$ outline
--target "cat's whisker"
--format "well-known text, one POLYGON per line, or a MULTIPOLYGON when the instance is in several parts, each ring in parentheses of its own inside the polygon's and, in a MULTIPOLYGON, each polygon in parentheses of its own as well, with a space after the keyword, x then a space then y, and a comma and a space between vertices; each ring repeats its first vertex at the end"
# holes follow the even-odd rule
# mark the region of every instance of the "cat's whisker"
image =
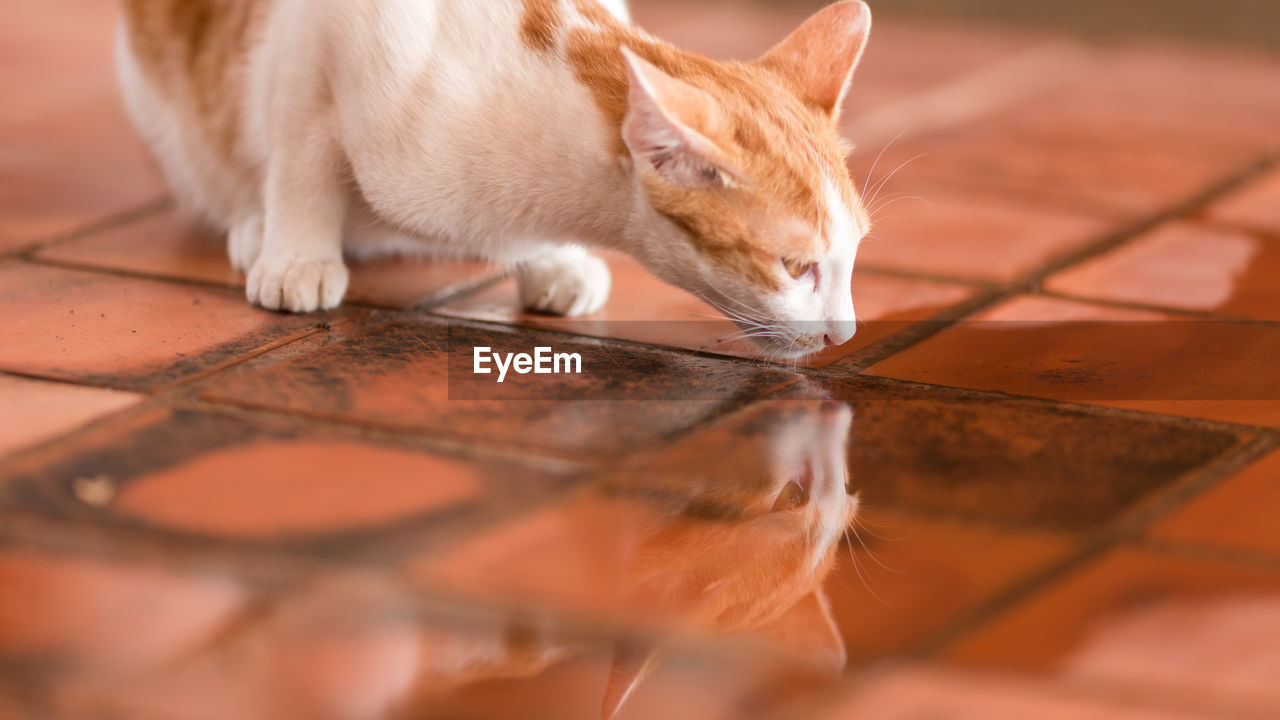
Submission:
POLYGON ((868 171, 866 179, 863 185, 864 190, 871 185, 871 179, 878 164, 885 154, 890 148, 895 143, 908 131, 905 128, 892 139, 884 146, 875 159, 868 171))
POLYGON ((849 529, 870 558, 883 569, 894 574, 903 575, 907 574, 906 572, 892 568, 885 564, 867 544, 860 535, 856 527, 851 526, 849 529))
POLYGON ((878 182, 875 187, 871 192, 871 199, 863 201, 869 203, 873 203, 878 195, 886 186, 900 171, 913 162, 925 156, 927 153, 921 153, 905 161, 878 182))
POLYGON ((872 217, 873 222, 877 222, 886 219, 878 215, 882 212, 893 205, 904 201, 917 200, 931 206, 932 204, 926 199, 919 196, 909 195, 902 195, 895 197, 882 199, 880 204, 873 208, 868 210, 868 214, 872 217))
POLYGON ((846 540, 846 545, 849 551, 852 566, 859 579, 870 594, 879 602, 886 607, 890 607, 889 603, 877 592, 870 582, 868 576, 863 574, 862 569, 852 545, 848 538, 848 528, 845 532, 846 540))
POLYGON ((725 337, 707 346, 708 348, 712 348, 748 339, 754 339, 776 337, 780 337, 778 334, 766 331, 752 331, 748 330, 725 337))
POLYGON ((928 205, 932 204, 926 199, 917 195, 910 195, 904 192, 900 192, 879 198, 876 202, 868 207, 868 213, 874 221, 876 214, 885 208, 895 203, 905 200, 918 200, 928 205))
MULTIPOLYGON (((907 539, 911 536, 890 537, 878 534, 871 527, 876 524, 860 512, 855 520, 863 529, 874 537, 889 542, 899 542, 907 539)), ((861 508, 865 510, 865 503, 861 508)))
MULTIPOLYGON (((734 304, 739 311, 751 314, 755 314, 755 309, 750 307, 744 302, 730 296, 722 290, 713 286, 710 288, 715 291, 719 296, 729 303, 734 304)), ((724 310, 721 306, 704 297, 705 300, 719 309, 724 310)))

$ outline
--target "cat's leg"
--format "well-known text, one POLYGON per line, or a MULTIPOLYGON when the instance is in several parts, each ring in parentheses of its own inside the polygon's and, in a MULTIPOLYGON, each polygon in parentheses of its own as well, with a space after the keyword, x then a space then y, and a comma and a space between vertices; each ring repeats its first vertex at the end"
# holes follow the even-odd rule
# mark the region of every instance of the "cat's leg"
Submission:
POLYGON ((338 307, 346 293, 348 273, 342 258, 342 233, 348 197, 342 182, 340 151, 321 119, 291 117, 288 130, 274 134, 279 144, 273 148, 268 163, 264 192, 265 210, 261 251, 249 272, 246 291, 250 301, 268 309, 303 313, 338 307))
POLYGON ((518 264, 515 271, 521 303, 527 310, 569 317, 591 314, 601 309, 608 298, 611 287, 611 274, 605 262, 582 248, 575 246, 559 246, 518 264))
POLYGON ((247 275, 253 267, 262 250, 264 229, 264 220, 262 212, 254 212, 232 223, 228 235, 228 251, 231 263, 236 270, 247 275))

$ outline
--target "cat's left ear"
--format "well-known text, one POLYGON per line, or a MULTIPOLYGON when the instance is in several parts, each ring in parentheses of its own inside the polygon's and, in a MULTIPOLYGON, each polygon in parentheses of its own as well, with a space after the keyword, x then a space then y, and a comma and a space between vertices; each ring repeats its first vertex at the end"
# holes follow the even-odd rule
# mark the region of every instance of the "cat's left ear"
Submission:
POLYGON ((789 654, 813 664, 823 670, 836 674, 843 671, 847 662, 846 648, 831 613, 825 592, 820 587, 804 597, 775 620, 756 631, 761 635, 789 654))
POLYGON ((688 189, 745 183, 745 179, 712 138, 721 132, 724 120, 715 100, 707 93, 664 72, 624 46, 622 51, 630 82, 628 110, 622 129, 623 139, 636 162, 647 164, 671 185, 688 189))
POLYGON ((848 86, 864 52, 871 28, 871 11, 862 0, 844 0, 819 11, 789 37, 759 60, 758 64, 773 70, 792 82, 802 100, 834 120, 838 118, 848 86))

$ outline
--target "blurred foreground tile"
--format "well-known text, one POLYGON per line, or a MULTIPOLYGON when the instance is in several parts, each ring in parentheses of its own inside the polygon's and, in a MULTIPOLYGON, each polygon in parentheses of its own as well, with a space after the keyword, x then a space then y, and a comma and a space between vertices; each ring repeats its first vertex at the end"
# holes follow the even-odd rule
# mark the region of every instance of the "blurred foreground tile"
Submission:
POLYGON ((1043 720, 1221 720, 1232 716, 1219 714, 1215 709, 1200 712, 1190 709, 1182 709, 1162 698, 1150 698, 1148 702, 1132 697, 1113 698, 1090 694, 1066 684, 1041 682, 1010 673, 992 672, 945 665, 915 665, 888 670, 868 681, 830 711, 817 715, 817 720, 1020 720, 1028 718, 1043 720))
POLYGON ((244 601, 244 595, 235 582, 211 572, 184 572, 152 564, 74 556, 7 545, 0 553, 0 664, 10 667, 47 665, 83 670, 88 667, 119 672, 155 671, 199 648, 244 601))
POLYGON ((1280 320, 1280 241, 1251 236, 1245 233, 1186 223, 1174 223, 1142 236, 1104 254, 1053 276, 1045 285, 1050 291, 1081 298, 1125 302, 1262 320, 1280 320))
POLYGON ((170 553, 163 562, 66 556, 44 551, 10 547, 0 554, 0 644, 0 706, 29 707, 37 717, 53 720, 106 717, 177 720, 362 717, 587 719, 618 718, 773 718, 814 691, 828 688, 837 679, 744 647, 656 643, 643 634, 616 635, 529 609, 513 612, 471 604, 444 603, 407 592, 379 573, 310 567, 306 573, 284 572, 255 583, 239 576, 233 565, 216 570, 189 566, 170 553))
POLYGON ((249 306, 242 293, 11 262, 0 265, 0 338, 0 369, 34 375, 144 390, 155 390, 210 371, 312 331, 319 320, 333 315, 295 316, 272 313, 249 306))
POLYGON ((1262 553, 1280 556, 1280 524, 1275 521, 1280 515, 1280 453, 1274 453, 1220 483, 1176 512, 1152 531, 1154 537, 1200 545, 1262 553))
POLYGON ((131 393, 85 387, 0 375, 0 457, 10 452, 60 435, 94 419, 131 406, 139 400, 138 396, 131 393))
POLYGON ((866 369, 866 374, 934 384, 1237 423, 1280 426, 1280 368, 1273 360, 1280 352, 1280 329, 1256 323, 1190 319, 1155 312, 1117 308, 1036 296, 1020 296, 960 322, 917 345, 866 369))
POLYGON ((952 646, 945 654, 954 660, 1040 671, 1075 680, 1131 687, 1170 697, 1191 695, 1228 701, 1255 708, 1280 706, 1280 691, 1274 681, 1280 671, 1280 645, 1274 641, 1280 631, 1280 572, 1210 562, 1202 559, 1121 548, 1045 589, 952 646))

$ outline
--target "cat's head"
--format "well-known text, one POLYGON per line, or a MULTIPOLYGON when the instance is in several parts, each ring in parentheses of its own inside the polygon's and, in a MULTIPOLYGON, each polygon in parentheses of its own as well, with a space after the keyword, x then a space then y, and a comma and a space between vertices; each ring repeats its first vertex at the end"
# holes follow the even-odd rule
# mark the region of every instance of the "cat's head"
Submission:
POLYGON ((775 357, 800 357, 849 340, 856 331, 851 282, 856 250, 869 225, 867 214, 845 166, 846 147, 837 134, 837 122, 847 86, 862 55, 871 25, 870 11, 861 0, 848 0, 826 7, 756 63, 718 63, 645 45, 623 51, 630 85, 622 136, 647 204, 646 221, 638 224, 640 259, 656 274, 714 304, 775 357))

